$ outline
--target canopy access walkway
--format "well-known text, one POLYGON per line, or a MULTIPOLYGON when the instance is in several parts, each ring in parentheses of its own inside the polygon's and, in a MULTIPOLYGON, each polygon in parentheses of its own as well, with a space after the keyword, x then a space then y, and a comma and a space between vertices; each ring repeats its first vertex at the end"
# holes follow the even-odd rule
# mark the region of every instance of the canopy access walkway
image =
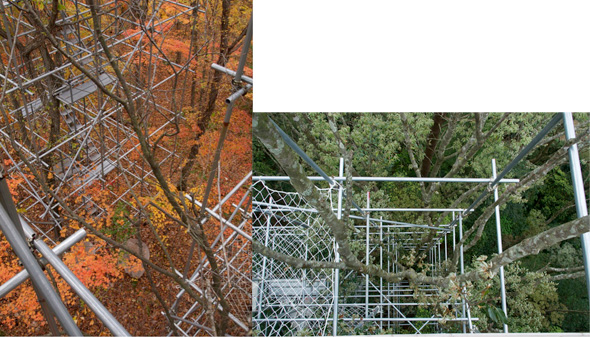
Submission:
MULTIPOLYGON (((371 277, 352 271, 336 269, 297 269, 286 263, 260 254, 253 254, 254 303, 253 328, 256 333, 267 336, 279 335, 290 336, 303 334, 320 335, 346 335, 353 331, 385 331, 422 333, 427 325, 437 332, 446 332, 441 323, 456 322, 464 332, 476 332, 478 317, 472 317, 466 297, 441 303, 450 309, 452 317, 417 315, 417 307, 432 305, 427 298, 439 295, 437 288, 428 285, 412 286, 406 281, 388 283, 383 277, 371 277)), ((488 184, 487 188, 466 208, 370 208, 370 195, 364 208, 352 201, 350 217, 352 225, 350 247, 358 247, 358 257, 364 264, 376 266, 387 273, 400 272, 399 252, 412 250, 426 255, 429 276, 441 275, 443 264, 456 251, 459 255, 459 273, 465 273, 463 247, 459 244, 463 236, 463 220, 491 192, 498 201, 498 184, 519 183, 518 179, 504 178, 556 125, 563 121, 567 140, 576 138, 571 112, 555 115, 548 124, 500 173, 496 172, 495 160, 491 160, 493 177, 485 178, 358 177, 353 176, 352 181, 465 183, 488 184), (451 215, 451 221, 437 227, 396 221, 394 216, 400 212, 437 212, 451 215), (420 233, 434 233, 432 242, 422 242, 420 233)), ((337 242, 317 210, 297 193, 279 190, 273 182, 290 181, 289 176, 253 176, 253 236, 258 242, 280 254, 306 261, 340 262, 337 242)), ((320 175, 307 178, 328 183, 329 188, 316 188, 324 200, 328 201, 339 220, 344 212, 343 199, 345 192, 344 161, 340 159, 339 176, 330 177, 284 132, 273 122, 283 141, 320 175)), ((587 212, 577 144, 568 149, 578 218, 586 216, 587 212)), ((581 237, 587 281, 590 270, 590 233, 585 233, 581 237)), ((502 308, 507 313, 503 268, 500 272, 502 308)), ((496 233, 501 233, 499 206, 495 208, 496 233)), ((498 252, 502 252, 501 236, 497 234, 498 252)), ((510 328, 504 324, 504 333, 510 328)))

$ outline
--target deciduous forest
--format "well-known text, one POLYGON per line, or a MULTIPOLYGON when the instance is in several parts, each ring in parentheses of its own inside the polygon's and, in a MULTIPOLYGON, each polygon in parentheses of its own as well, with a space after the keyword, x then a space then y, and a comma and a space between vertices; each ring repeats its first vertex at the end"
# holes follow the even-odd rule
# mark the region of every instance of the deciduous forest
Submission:
MULTIPOLYGON (((130 335, 244 335, 250 332, 251 309, 249 195, 251 165, 252 55, 251 1, 231 0, 127 1, 9 0, 0 3, 0 182, 5 185, 2 206, 10 215, 10 204, 14 203, 13 228, 30 227, 36 236, 16 237, 30 246, 29 252, 44 270, 40 272, 70 314, 66 321, 86 335, 110 335, 114 332, 96 312, 95 302, 85 300, 55 266, 42 258, 40 245, 67 245, 58 254, 65 265, 130 335)), ((72 334, 39 286, 28 277, 11 289, 0 288, 0 335, 72 334)), ((5 285, 23 270, 12 243, 0 233, 0 286, 5 285)))
MULTIPOLYGON (((568 140, 559 115, 539 113, 410 113, 386 114, 364 113, 313 113, 309 114, 255 114, 253 122, 254 152, 253 169, 255 177, 288 176, 281 181, 260 181, 253 186, 259 189, 256 200, 254 235, 254 283, 258 282, 258 291, 265 291, 260 301, 287 284, 285 280, 264 281, 277 275, 298 275, 309 280, 307 288, 289 288, 292 294, 298 292, 309 294, 305 303, 288 297, 287 291, 273 303, 270 299, 254 309, 254 330, 261 334, 317 335, 319 330, 331 334, 331 324, 325 331, 321 323, 278 323, 270 318, 282 315, 287 322, 295 311, 313 321, 316 310, 331 299, 319 300, 323 291, 337 286, 329 281, 334 270, 340 270, 338 310, 334 330, 341 334, 414 333, 415 321, 384 325, 378 317, 397 317, 399 323, 406 317, 444 317, 436 324, 419 324, 423 332, 460 332, 462 323, 454 320, 460 312, 450 304, 464 297, 479 332, 501 332, 505 322, 511 332, 587 332, 589 328, 588 297, 584 272, 580 235, 589 229, 588 217, 577 218, 567 149, 574 143, 578 143, 586 199, 589 194, 589 114, 573 114, 577 138, 568 140), (355 181, 352 177, 493 178, 491 159, 496 160, 498 175, 554 117, 560 121, 504 178, 519 179, 514 183, 497 184, 499 199, 494 200, 491 183, 391 181, 355 181), (365 281, 386 290, 387 284, 406 285, 411 293, 393 316, 380 306, 379 298, 369 296, 373 288, 364 290, 365 281), (463 238, 448 234, 443 241, 438 233, 449 233, 444 226, 458 223, 450 211, 394 212, 378 211, 387 208, 451 208, 465 209, 475 202, 477 207, 462 219, 463 238), (386 234, 370 228, 368 217, 374 221, 387 220, 399 225, 386 234), (506 289, 507 315, 503 315, 500 294, 499 267, 503 267, 506 289), (495 219, 495 206, 499 208, 503 254, 498 254, 495 219), (345 177, 331 185, 310 165, 311 160, 330 177, 345 177), (367 205, 370 197, 370 215, 354 216, 357 207, 367 205), (282 244, 272 244, 280 239, 280 228, 288 228, 291 236, 282 244), (339 186, 343 187, 342 216, 336 214, 339 186), (326 240, 324 249, 309 243, 326 240), (345 311, 366 305, 367 311, 345 311), (344 172, 338 172, 340 157, 344 163, 344 172), (396 237, 402 238, 399 244, 388 245, 396 237), (438 246, 439 256, 427 254, 438 246), (302 254, 299 245, 308 247, 302 254), (460 259, 464 259, 465 270, 461 266, 460 259), (319 176, 314 181, 306 176, 319 176), (412 308, 410 302, 421 303, 412 308)), ((330 320, 335 306, 332 302, 323 314, 330 320)))
POLYGON ((253 2, 249 0, 0 0, 0 335, 35 335, 290 336, 494 332, 590 332, 589 298, 582 239, 590 230, 587 212, 590 191, 590 115, 586 113, 253 113, 253 2))

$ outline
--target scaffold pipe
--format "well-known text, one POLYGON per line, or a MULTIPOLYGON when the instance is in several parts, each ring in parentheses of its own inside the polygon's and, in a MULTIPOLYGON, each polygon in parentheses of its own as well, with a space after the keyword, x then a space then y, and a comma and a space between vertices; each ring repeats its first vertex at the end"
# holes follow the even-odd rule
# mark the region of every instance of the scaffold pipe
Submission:
MULTIPOLYGON (((570 167, 576 207, 577 217, 580 218, 588 215, 584 186, 577 144, 573 144, 568 151, 569 153, 570 167)), ((589 231, 581 235, 583 257, 588 295, 590 302, 590 225, 589 227, 589 231)), ((571 112, 564 112, 563 115, 564 126, 567 140, 573 139, 576 137, 575 132, 575 127, 573 121, 573 117, 571 112)))
MULTIPOLYGON (((26 269, 20 272, 0 286, 0 298, 2 298, 28 279, 30 275, 26 269)), ((84 238, 86 235, 86 231, 83 229, 79 229, 79 230, 52 249, 56 255, 60 255, 64 253, 74 245, 84 238)), ((47 264, 47 261, 42 259, 43 264, 47 264)))
POLYGON ((29 273, 32 281, 37 289, 45 299, 58 320, 68 335, 75 336, 82 336, 81 332, 74 322, 71 316, 63 303, 44 274, 41 268, 26 243, 18 232, 15 225, 6 211, 3 205, 0 205, 0 228, 11 246, 13 250, 23 264, 25 268, 29 273))
MULTIPOLYGON (((49 247, 41 240, 32 240, 37 250, 46 258, 48 262, 56 271, 71 287, 74 291, 90 308, 96 315, 115 336, 131 336, 127 331, 118 321, 90 291, 84 285, 75 275, 49 247)), ((31 227, 21 219, 21 222, 26 235, 31 238, 34 233, 31 227)))

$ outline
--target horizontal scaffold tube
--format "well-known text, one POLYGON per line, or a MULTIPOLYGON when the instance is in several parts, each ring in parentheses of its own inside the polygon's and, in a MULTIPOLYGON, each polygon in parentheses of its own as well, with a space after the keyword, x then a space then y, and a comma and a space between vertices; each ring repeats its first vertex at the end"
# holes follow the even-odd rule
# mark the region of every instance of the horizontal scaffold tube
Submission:
MULTIPOLYGON (((211 68, 212 68, 219 71, 231 76, 235 76, 236 74, 236 72, 232 70, 225 67, 219 65, 215 63, 214 62, 211 66, 211 68)), ((242 75, 241 78, 243 81, 249 84, 253 84, 253 80, 252 78, 245 75, 242 75)))
MULTIPOLYGON (((363 181, 386 182, 434 182, 477 183, 490 183, 494 181, 489 178, 437 178, 425 177, 421 178, 417 177, 352 177, 352 181, 363 181)), ((287 176, 254 176, 252 181, 289 181, 291 177, 287 176)), ((502 179, 497 182, 500 183, 518 183, 520 179, 502 179)), ((322 181, 326 178, 319 176, 309 176, 308 179, 312 181, 322 181)), ((336 181, 345 181, 346 177, 333 177, 332 179, 336 181)))
MULTIPOLYGON (((455 318, 429 317, 413 317, 401 318, 403 317, 395 318, 377 318, 367 317, 361 319, 364 321, 378 321, 385 322, 389 321, 394 322, 409 322, 442 321, 450 322, 467 321, 469 318, 455 318)), ((324 321, 326 318, 289 318, 289 321, 324 321)), ((266 318, 264 319, 254 319, 254 321, 259 322, 271 322, 284 321, 284 318, 266 318)), ((357 321, 360 319, 350 317, 344 318, 339 318, 340 320, 345 321, 357 321)), ((472 321, 478 321, 480 318, 471 318, 472 321)))
MULTIPOLYGON (((357 209, 351 208, 350 212, 354 211, 367 212, 454 212, 452 211, 460 212, 465 211, 465 209, 459 208, 363 208, 357 209)), ((315 209, 311 208, 305 208, 289 206, 277 204, 272 204, 263 202, 253 201, 252 204, 257 206, 261 206, 272 207, 269 209, 265 209, 265 211, 302 211, 315 213, 319 212, 315 209)), ((338 211, 335 207, 332 211, 338 211)))

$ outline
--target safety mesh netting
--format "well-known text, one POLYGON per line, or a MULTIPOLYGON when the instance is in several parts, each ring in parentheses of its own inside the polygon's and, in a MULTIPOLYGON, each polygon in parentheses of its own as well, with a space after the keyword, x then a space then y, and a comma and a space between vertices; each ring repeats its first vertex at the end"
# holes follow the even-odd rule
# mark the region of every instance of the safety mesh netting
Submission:
MULTIPOLYGON (((313 269, 297 269, 278 259, 253 253, 252 275, 253 279, 253 334, 267 336, 330 335, 336 332, 343 335, 365 334, 378 331, 405 333, 420 333, 432 325, 431 331, 439 330, 438 319, 432 315, 422 317, 417 308, 419 304, 418 294, 425 298, 437 296, 438 290, 430 287, 418 286, 419 291, 405 282, 390 283, 381 278, 367 276, 353 270, 313 269)), ((296 192, 288 192, 292 187, 280 181, 267 182, 259 180, 253 182, 253 239, 279 254, 307 261, 336 261, 336 251, 334 239, 329 227, 314 208, 296 192)), ((413 234, 425 231, 422 226, 381 219, 355 217, 350 223, 354 228, 349 239, 360 262, 376 265, 388 272, 398 272, 395 261, 398 257, 398 251, 412 249, 415 244, 413 234)), ((327 188, 314 187, 335 211, 338 206, 339 185, 335 184, 327 188)), ((428 261, 434 264, 440 263, 440 259, 434 260, 440 253, 440 244, 427 251, 428 261)))
MULTIPOLYGON (((319 269, 295 269, 283 262, 253 253, 253 279, 254 283, 253 304, 253 331, 255 335, 280 335, 285 336, 306 333, 314 335, 325 335, 332 322, 334 298, 333 284, 335 275, 333 270, 319 269)), ((305 260, 335 261, 334 241, 329 229, 315 210, 302 198, 296 193, 276 190, 267 186, 264 181, 256 181, 253 185, 253 239, 280 253, 305 260)), ((317 189, 328 201, 337 200, 337 188, 317 189)))

